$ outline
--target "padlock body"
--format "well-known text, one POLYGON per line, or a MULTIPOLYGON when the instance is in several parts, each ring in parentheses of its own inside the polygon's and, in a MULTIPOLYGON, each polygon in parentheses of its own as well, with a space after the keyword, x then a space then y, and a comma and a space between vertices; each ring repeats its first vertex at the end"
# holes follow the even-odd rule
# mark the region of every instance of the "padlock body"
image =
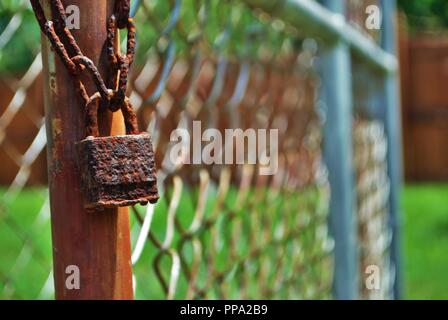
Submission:
POLYGON ((85 203, 86 208, 102 208, 126 206, 149 202, 154 203, 159 199, 157 184, 154 154, 150 135, 146 133, 141 134, 99 137, 88 137, 77 144, 81 177, 85 203))

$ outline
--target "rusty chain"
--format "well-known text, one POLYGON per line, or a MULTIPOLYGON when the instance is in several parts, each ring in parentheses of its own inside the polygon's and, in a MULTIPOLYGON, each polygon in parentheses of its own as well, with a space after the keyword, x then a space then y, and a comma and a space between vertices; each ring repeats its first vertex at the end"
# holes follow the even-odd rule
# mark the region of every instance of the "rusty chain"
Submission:
POLYGON ((94 122, 88 119, 96 119, 96 108, 92 108, 91 104, 99 104, 102 108, 107 107, 112 113, 121 109, 125 118, 127 132, 137 132, 137 119, 133 111, 132 105, 126 97, 126 93, 129 71, 134 59, 135 49, 135 27, 133 19, 129 17, 130 5, 130 0, 116 0, 114 12, 109 19, 107 27, 107 37, 106 41, 108 60, 113 71, 113 75, 106 84, 99 71, 91 59, 83 54, 70 30, 66 26, 66 17, 64 7, 60 0, 50 0, 53 21, 47 19, 39 0, 30 0, 34 12, 42 32, 46 35, 51 44, 53 49, 71 75, 76 90, 85 106, 86 116, 88 124, 86 131, 87 135, 98 134, 98 129, 93 127, 94 122), (126 53, 122 54, 116 49, 117 37, 117 29, 127 28, 127 44, 126 53), (88 71, 97 90, 93 95, 89 96, 80 76, 84 69, 88 71))

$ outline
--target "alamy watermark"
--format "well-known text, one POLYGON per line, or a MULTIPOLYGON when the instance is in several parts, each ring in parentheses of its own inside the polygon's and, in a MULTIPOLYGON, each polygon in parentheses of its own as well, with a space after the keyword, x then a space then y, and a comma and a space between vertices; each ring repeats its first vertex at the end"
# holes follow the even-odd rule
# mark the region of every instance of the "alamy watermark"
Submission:
POLYGON ((379 290, 381 289, 381 285, 380 268, 376 265, 370 265, 366 267, 365 272, 366 276, 365 283, 366 289, 371 290, 379 290))
POLYGON ((79 30, 80 28, 80 8, 76 5, 68 5, 65 9, 66 18, 65 19, 65 24, 67 28, 67 29, 72 30, 74 29, 79 30))
POLYGON ((259 165, 259 175, 274 175, 278 169, 278 129, 247 129, 243 131, 242 129, 224 129, 224 136, 222 132, 214 128, 208 128, 202 132, 201 121, 193 121, 192 130, 192 135, 188 129, 179 128, 173 131, 170 136, 170 141, 174 144, 170 151, 170 161, 174 164, 203 164, 208 165, 217 164, 236 165, 246 164, 259 165))
POLYGON ((365 27, 369 30, 379 30, 381 29, 382 21, 382 16, 381 9, 376 5, 370 5, 366 7, 366 9, 365 13, 367 14, 367 18, 365 22, 365 27))
POLYGON ((65 285, 68 290, 79 290, 80 288, 80 270, 78 266, 74 265, 68 265, 65 270, 65 274, 67 275, 65 281, 65 285))

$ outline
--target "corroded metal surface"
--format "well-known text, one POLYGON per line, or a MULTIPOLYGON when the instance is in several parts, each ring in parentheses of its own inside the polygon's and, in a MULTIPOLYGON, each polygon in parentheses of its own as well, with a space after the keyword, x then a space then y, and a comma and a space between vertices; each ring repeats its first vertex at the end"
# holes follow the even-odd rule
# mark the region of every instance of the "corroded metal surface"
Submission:
MULTIPOLYGON (((82 16, 79 29, 70 29, 71 33, 82 52, 71 45, 74 41, 69 41, 67 33, 61 32, 57 26, 60 20, 55 10, 49 9, 60 0, 46 0, 41 2, 48 17, 52 17, 56 35, 65 49, 69 60, 81 69, 72 74, 56 49, 44 40, 43 51, 46 103, 45 109, 48 144, 49 180, 53 253, 53 272, 56 299, 132 299, 134 294, 132 279, 130 234, 128 209, 123 207, 99 210, 85 209, 84 204, 81 176, 79 169, 76 144, 85 137, 85 105, 89 100, 90 93, 98 93, 101 97, 105 96, 103 89, 97 87, 99 77, 92 72, 97 71, 109 91, 109 80, 112 76, 104 47, 98 44, 106 43, 107 35, 106 25, 114 7, 114 0, 97 1, 93 4, 84 0, 62 0, 63 6, 74 5, 81 8, 82 16), (66 269, 68 265, 77 265, 80 271, 80 290, 69 290, 66 285, 66 269), (78 56, 88 57, 92 64, 83 58, 74 58, 78 56), (73 80, 78 85, 72 86, 73 80), (82 69, 83 73, 75 74, 82 69)), ((125 134, 124 123, 120 112, 112 113, 104 109, 98 116, 99 134, 104 136, 125 134)))
MULTIPOLYGON (((105 81, 94 62, 82 53, 75 39, 65 24, 66 17, 63 3, 59 0, 51 0, 53 20, 47 20, 39 1, 31 0, 32 6, 41 29, 45 34, 72 77, 76 90, 84 101, 87 120, 87 134, 97 137, 99 133, 97 112, 100 105, 114 112, 121 110, 125 120, 126 131, 129 135, 138 133, 138 128, 136 116, 130 103, 126 97, 126 91, 129 69, 133 62, 135 51, 135 27, 133 21, 129 16, 130 5, 129 0, 115 1, 115 12, 111 15, 107 24, 107 55, 113 74, 105 81), (79 77, 83 70, 88 71, 97 90, 93 95, 89 97, 85 88, 79 77), (126 53, 122 55, 116 47, 118 40, 117 29, 126 28, 128 32, 126 53)), ((79 150, 81 167, 83 171, 86 207, 109 207, 124 206, 139 203, 153 202, 158 199, 154 166, 154 156, 149 135, 114 138, 95 138, 83 140, 80 144, 79 150), (106 151, 105 155, 99 151, 106 151), (109 165, 116 162, 116 166, 109 165), (123 164, 118 162, 126 160, 123 164), (132 170, 137 170, 134 175, 132 170)))
POLYGON ((130 0, 116 0, 115 3, 115 11, 117 15, 118 21, 118 28, 122 29, 126 27, 127 22, 129 18, 130 6, 130 0))
POLYGON ((129 17, 130 0, 120 0, 115 2, 115 12, 111 15, 107 24, 107 49, 109 62, 114 74, 110 78, 108 82, 110 89, 106 88, 106 82, 101 75, 97 67, 90 58, 84 55, 73 35, 66 25, 66 18, 64 6, 60 0, 51 0, 50 3, 52 10, 53 20, 47 20, 44 12, 38 0, 31 0, 31 4, 37 20, 42 32, 46 35, 51 44, 53 49, 69 72, 73 83, 84 104, 88 104, 89 96, 85 87, 80 78, 82 71, 86 70, 89 72, 97 91, 110 111, 115 112, 124 103, 128 77, 130 67, 133 63, 135 51, 135 27, 132 18, 129 17), (121 29, 126 28, 128 32, 127 35, 127 48, 125 54, 120 54, 115 48, 117 37, 116 32, 116 28, 121 29))
POLYGON ((155 203, 159 197, 157 189, 154 155, 150 135, 146 133, 135 135, 100 137, 87 137, 78 144, 78 149, 82 179, 85 204, 86 208, 127 206, 139 203, 145 204, 148 202, 155 203))

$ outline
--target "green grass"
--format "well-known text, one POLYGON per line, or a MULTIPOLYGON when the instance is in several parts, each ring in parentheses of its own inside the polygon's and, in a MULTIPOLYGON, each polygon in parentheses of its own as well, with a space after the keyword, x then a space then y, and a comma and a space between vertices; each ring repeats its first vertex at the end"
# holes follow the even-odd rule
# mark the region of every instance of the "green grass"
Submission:
MULTIPOLYGON (((229 260, 231 248, 225 244, 220 248, 212 261, 208 260, 201 253, 197 279, 197 284, 201 287, 208 286, 210 298, 217 298, 220 293, 207 285, 207 268, 211 262, 214 270, 221 272, 225 275, 226 292, 231 297, 238 297, 240 293, 238 270, 241 271, 242 265, 236 264, 238 259, 244 259, 244 267, 253 270, 261 269, 260 264, 266 265, 266 259, 273 261, 278 255, 277 245, 271 238, 262 250, 263 262, 256 259, 245 259, 255 247, 249 245, 265 241, 268 233, 271 237, 283 228, 285 233, 293 223, 301 223, 301 245, 306 253, 303 258, 320 252, 323 239, 317 236, 316 229, 320 220, 324 223, 326 210, 325 192, 321 193, 316 187, 298 193, 286 193, 281 197, 270 199, 267 203, 259 198, 267 199, 268 190, 251 191, 248 198, 250 209, 246 207, 232 211, 233 219, 229 218, 230 210, 223 210, 217 217, 216 223, 217 239, 223 244, 232 243, 231 239, 239 238, 233 245, 236 256, 229 260), (307 217, 315 223, 307 223, 307 217), (299 214, 303 219, 294 219, 299 214)), ((46 189, 26 188, 15 196, 8 196, 4 187, 0 192, 0 299, 53 299, 52 286, 48 286, 49 290, 42 290, 51 269, 51 232, 48 208, 41 210, 46 198, 46 189)), ((154 271, 156 257, 159 252, 152 243, 147 243, 141 257, 134 270, 137 281, 136 299, 164 299, 165 294, 162 286, 154 271)), ((302 274, 297 276, 297 282, 303 282, 303 292, 294 294, 313 294, 310 290, 320 283, 322 278, 328 279, 325 258, 308 266, 304 266, 302 274)), ((190 190, 184 189, 177 214, 177 221, 184 231, 191 225, 194 215, 198 190, 190 190)), ((156 208, 151 227, 154 236, 161 241, 165 236, 167 224, 167 197, 163 197, 156 208)), ((192 265, 194 248, 191 241, 183 242, 177 230, 174 234, 172 245, 188 266, 192 265)), ((292 273, 290 258, 294 256, 297 247, 287 237, 285 262, 282 269, 286 276, 292 273)), ((169 279, 172 265, 171 257, 165 253, 157 265, 165 282, 169 279)), ((256 273, 250 274, 250 285, 246 294, 252 297, 258 297, 261 293, 258 288, 265 283, 260 283, 256 273)), ((181 271, 174 299, 184 299, 189 281, 181 271)), ((204 218, 210 218, 216 201, 216 189, 211 187, 208 194, 204 218)), ((211 232, 201 228, 201 232, 197 235, 204 253, 211 242, 211 232)), ((230 188, 225 199, 226 207, 233 208, 237 197, 236 189, 230 188)), ((140 228, 135 218, 131 214, 131 231, 132 243, 136 241, 140 228)), ((264 280, 272 283, 276 268, 268 267, 270 276, 264 280)), ((323 290, 316 293, 326 297, 328 292, 323 290)), ((286 290, 279 293, 286 296, 290 291, 286 290)))
POLYGON ((414 185, 406 187, 403 198, 404 212, 403 234, 405 293, 405 299, 448 299, 448 185, 414 185))
MULTIPOLYGON (((412 185, 405 188, 403 196, 403 242, 405 299, 448 299, 448 185, 412 185)), ((39 211, 45 199, 45 192, 41 189, 24 189, 18 198, 10 202, 0 201, 0 298, 7 299, 12 297, 21 299, 52 298, 40 292, 48 276, 48 271, 51 267, 50 225, 48 216, 39 216, 39 211), (5 289, 5 283, 10 287, 5 289)), ((145 249, 142 257, 136 268, 140 284, 137 288, 137 298, 163 298, 161 288, 152 271, 152 260, 156 251, 149 244, 145 249), (146 288, 154 288, 149 293, 146 288)), ((188 225, 192 217, 193 205, 188 197, 182 199, 183 215, 180 215, 182 225, 188 225)), ((163 238, 166 223, 163 214, 155 214, 152 227, 158 237, 163 238)), ((166 211, 166 204, 159 206, 157 211, 166 211)), ((134 228, 134 239, 139 228, 134 228)), ((163 264, 170 265, 169 257, 163 264)), ((186 285, 181 278, 180 286, 186 285)), ((4 189, 0 193, 0 199, 4 194, 4 189)), ((191 248, 186 248, 186 256, 191 248)))
POLYGON ((50 298, 52 293, 40 292, 48 277, 52 262, 51 253, 51 228, 48 210, 40 210, 45 202, 46 194, 45 189, 31 188, 23 191, 16 197, 4 198, 4 189, 0 190, 0 298, 4 299, 13 298, 21 299, 50 298))

